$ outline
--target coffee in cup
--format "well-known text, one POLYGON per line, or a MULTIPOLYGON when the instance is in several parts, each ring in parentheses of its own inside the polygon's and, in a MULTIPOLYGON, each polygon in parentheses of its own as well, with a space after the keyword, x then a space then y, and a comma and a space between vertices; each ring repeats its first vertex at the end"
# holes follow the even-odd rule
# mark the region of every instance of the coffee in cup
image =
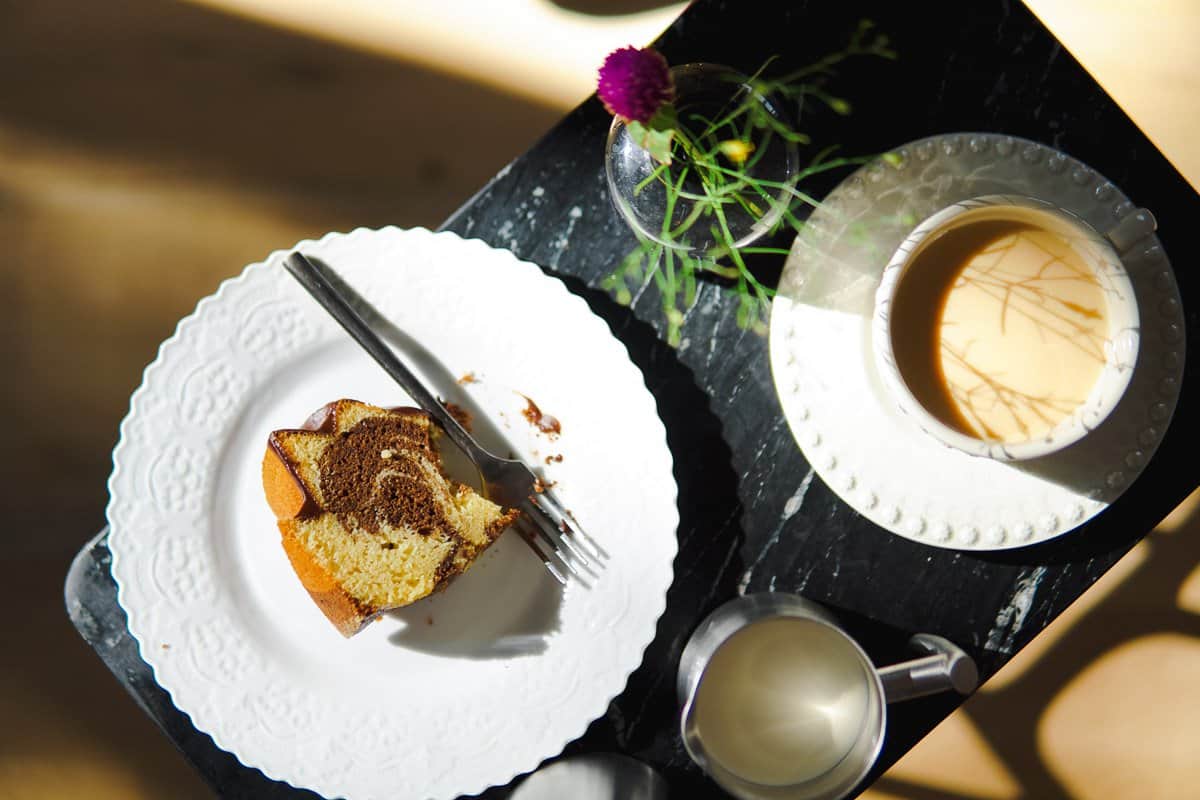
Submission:
POLYGON ((874 330, 877 367, 899 405, 927 432, 945 443, 976 454, 1005 459, 1030 458, 1060 449, 1082 437, 1111 411, 1128 385, 1137 351, 1138 312, 1132 287, 1113 245, 1078 218, 1043 202, 1024 197, 991 196, 958 203, 926 220, 907 237, 884 272, 876 300, 874 330))

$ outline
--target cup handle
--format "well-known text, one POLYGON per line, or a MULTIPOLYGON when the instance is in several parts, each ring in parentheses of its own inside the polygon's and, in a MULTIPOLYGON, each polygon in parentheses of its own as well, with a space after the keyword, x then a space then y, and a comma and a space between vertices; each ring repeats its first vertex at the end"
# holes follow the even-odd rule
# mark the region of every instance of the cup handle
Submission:
POLYGON ((877 670, 886 701, 891 703, 943 692, 951 689, 963 695, 970 694, 978 685, 978 671, 973 659, 960 648, 944 638, 929 634, 916 634, 910 640, 909 645, 930 655, 877 670))
POLYGON ((1124 255, 1132 246, 1142 239, 1154 233, 1157 229, 1156 219, 1148 209, 1140 208, 1125 216, 1103 235, 1110 242, 1118 254, 1124 255))

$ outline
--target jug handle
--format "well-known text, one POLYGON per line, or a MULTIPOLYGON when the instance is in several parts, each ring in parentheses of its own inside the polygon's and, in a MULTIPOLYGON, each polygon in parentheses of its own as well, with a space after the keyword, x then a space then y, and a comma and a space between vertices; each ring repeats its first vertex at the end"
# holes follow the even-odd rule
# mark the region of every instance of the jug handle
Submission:
POLYGON ((930 654, 920 658, 883 668, 877 671, 882 684, 886 701, 891 703, 943 692, 951 689, 963 695, 971 693, 978 685, 978 671, 973 659, 960 648, 942 637, 929 634, 917 634, 908 642, 914 648, 930 654))

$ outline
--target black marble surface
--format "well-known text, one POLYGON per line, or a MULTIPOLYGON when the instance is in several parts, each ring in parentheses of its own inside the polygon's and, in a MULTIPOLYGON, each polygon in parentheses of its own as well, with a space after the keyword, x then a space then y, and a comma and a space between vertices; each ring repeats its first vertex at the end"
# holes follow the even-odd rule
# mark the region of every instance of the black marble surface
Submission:
MULTIPOLYGON (((656 400, 675 456, 681 518, 676 576, 656 638, 624 692, 566 753, 619 750, 650 763, 667 777, 677 797, 723 796, 688 760, 676 732, 675 668, 683 642, 703 615, 740 591, 793 591, 832 607, 880 664, 900 659, 909 633, 926 630, 964 646, 987 678, 1043 629, 1200 482, 1200 462, 1188 456, 1199 430, 1192 404, 1198 386, 1195 358, 1187 366, 1178 409, 1165 440, 1143 474, 1114 505, 1077 530, 1049 543, 999 553, 942 551, 892 535, 856 514, 811 473, 782 418, 770 375, 766 339, 736 326, 736 302, 720 286, 704 285, 676 350, 666 346, 654 290, 623 308, 597 287, 635 242, 610 205, 603 169, 603 146, 610 118, 594 99, 583 104, 472 198, 443 227, 534 260, 584 298, 627 346, 656 400), (1019 589, 1030 602, 1026 609, 1013 603, 1019 589)), ((1200 197, 1025 7, 1016 2, 933 5, 699 0, 658 42, 670 62, 717 61, 751 72, 771 53, 798 67, 838 47, 864 16, 890 35, 899 59, 847 64, 836 89, 855 104, 853 115, 808 116, 802 125, 817 146, 838 143, 845 154, 872 154, 932 133, 994 130, 1055 145, 1098 170, 1158 218, 1160 239, 1177 270, 1192 353, 1200 344, 1200 285, 1191 265, 1200 260, 1200 242, 1191 236, 1193 220, 1200 218, 1200 197)), ((267 779, 211 745, 158 687, 125 630, 103 533, 80 553, 67 582, 67 603, 73 622, 126 688, 222 796, 259 798, 313 796, 267 779)), ((872 778, 894 762, 956 706, 960 699, 941 695, 891 707, 886 747, 872 778)), ((807 187, 820 196, 842 175, 807 187)), ((503 797, 501 787, 483 796, 503 797)))

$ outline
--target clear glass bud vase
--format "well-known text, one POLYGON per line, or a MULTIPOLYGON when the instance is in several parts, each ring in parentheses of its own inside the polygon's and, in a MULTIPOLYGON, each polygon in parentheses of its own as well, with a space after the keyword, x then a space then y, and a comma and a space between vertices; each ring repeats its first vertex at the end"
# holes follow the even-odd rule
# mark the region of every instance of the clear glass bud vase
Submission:
POLYGON ((659 163, 632 134, 629 125, 615 117, 606 142, 606 171, 610 193, 618 210, 637 235, 676 250, 717 257, 733 248, 743 248, 772 230, 788 207, 799 164, 788 118, 778 104, 758 92, 747 77, 724 66, 699 63, 671 68, 676 91, 675 106, 679 133, 672 138, 670 164, 659 163))

